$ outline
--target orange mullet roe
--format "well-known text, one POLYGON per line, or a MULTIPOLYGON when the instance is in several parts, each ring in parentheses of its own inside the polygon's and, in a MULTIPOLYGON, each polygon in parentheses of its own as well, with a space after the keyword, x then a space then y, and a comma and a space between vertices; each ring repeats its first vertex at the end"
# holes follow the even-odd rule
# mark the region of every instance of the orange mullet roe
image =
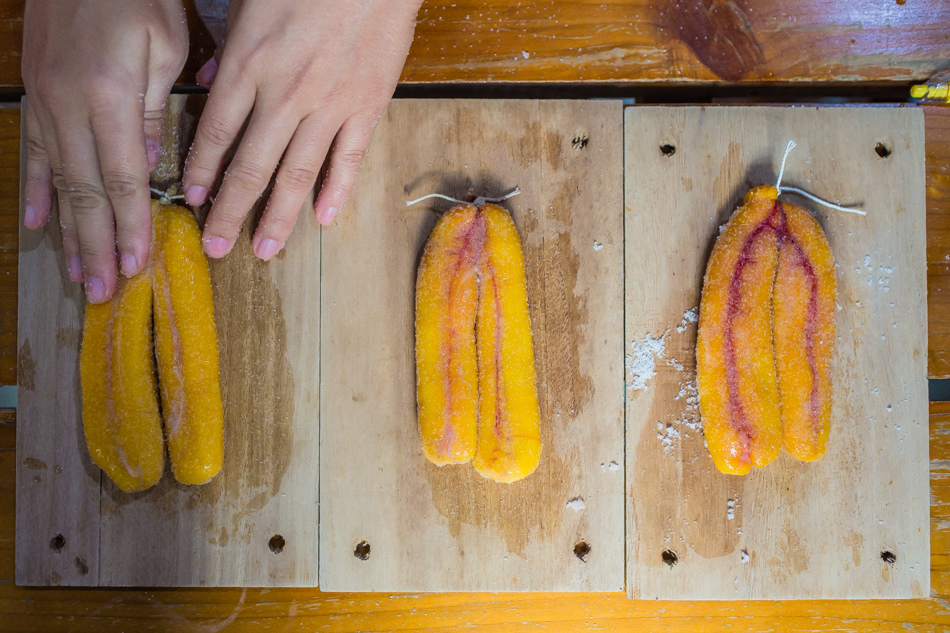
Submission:
POLYGON ((217 340, 208 263, 201 249, 200 231, 192 214, 185 208, 152 202, 153 230, 152 254, 147 269, 131 279, 120 279, 112 300, 103 304, 87 304, 80 361, 84 434, 93 461, 125 492, 143 491, 159 481, 164 471, 166 437, 172 470, 177 480, 190 485, 208 482, 220 470, 223 459, 223 412, 219 381, 217 340))
POLYGON ((541 447, 540 424, 532 340, 522 248, 515 226, 507 210, 490 203, 480 208, 469 204, 457 206, 442 216, 428 239, 418 271, 416 289, 416 353, 418 416, 423 452, 436 465, 473 461, 477 471, 487 478, 504 483, 514 482, 531 474, 539 464, 541 447))
POLYGON ((707 266, 701 302, 697 353, 699 397, 705 436, 715 465, 722 473, 742 475, 754 466, 764 467, 777 457, 782 446, 799 461, 817 461, 825 452, 830 423, 832 390, 830 369, 835 333, 836 285, 832 253, 820 225, 808 211, 796 205, 778 201, 776 188, 764 185, 750 190, 717 240, 707 266))

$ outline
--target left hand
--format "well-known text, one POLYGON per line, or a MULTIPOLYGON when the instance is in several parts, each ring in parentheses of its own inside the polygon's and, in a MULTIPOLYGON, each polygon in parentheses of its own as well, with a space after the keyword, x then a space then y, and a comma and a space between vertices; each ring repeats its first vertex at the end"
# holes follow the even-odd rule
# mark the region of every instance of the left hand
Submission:
POLYGON ((205 253, 214 258, 225 256, 233 246, 245 218, 277 169, 276 181, 266 209, 252 241, 254 253, 267 261, 280 251, 290 233, 303 202, 312 189, 329 152, 329 172, 313 208, 320 223, 329 224, 351 192, 371 135, 394 90, 410 47, 420 0, 232 0, 225 43, 220 51, 217 71, 184 171, 184 189, 188 204, 203 205, 223 166, 226 153, 237 140, 246 122, 247 128, 222 183, 205 225, 203 239, 205 253))

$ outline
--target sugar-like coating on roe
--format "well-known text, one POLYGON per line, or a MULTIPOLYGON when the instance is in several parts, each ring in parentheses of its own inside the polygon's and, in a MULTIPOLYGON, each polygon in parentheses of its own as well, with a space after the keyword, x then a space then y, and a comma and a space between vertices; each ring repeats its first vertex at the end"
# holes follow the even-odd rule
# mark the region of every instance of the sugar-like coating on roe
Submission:
POLYGON ((210 481, 219 471, 223 462, 223 411, 219 379, 218 348, 209 267, 201 247, 200 230, 192 214, 184 208, 172 205, 160 205, 157 201, 153 203, 153 225, 154 239, 152 272, 155 309, 155 345, 163 410, 170 462, 176 479, 185 484, 201 484, 210 481))
POLYGON ((776 458, 783 443, 793 456, 800 460, 818 459, 824 451, 830 416, 830 358, 833 345, 835 292, 833 261, 821 228, 807 210, 777 201, 777 191, 769 186, 751 190, 716 243, 708 265, 703 290, 697 352, 700 401, 706 438, 717 469, 727 473, 744 474, 753 466, 763 467, 776 458))
POLYGON ((485 477, 509 483, 527 476, 537 468, 541 446, 533 350, 521 243, 509 214, 497 205, 487 204, 480 208, 463 204, 444 214, 430 235, 418 270, 416 290, 416 352, 419 425, 424 454, 435 464, 463 463, 474 458, 474 467, 485 477))
POLYGON ((122 491, 131 492, 145 490, 159 481, 163 473, 165 452, 156 386, 152 341, 152 291, 148 273, 143 273, 129 279, 120 278, 111 301, 100 304, 86 304, 80 363, 84 436, 92 459, 122 491))

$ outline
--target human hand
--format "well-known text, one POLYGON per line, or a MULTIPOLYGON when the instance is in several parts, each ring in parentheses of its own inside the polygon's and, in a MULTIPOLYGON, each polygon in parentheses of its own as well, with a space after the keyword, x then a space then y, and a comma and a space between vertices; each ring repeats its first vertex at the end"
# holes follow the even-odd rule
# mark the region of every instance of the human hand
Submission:
MULTIPOLYGON (((278 173, 268 204, 251 244, 260 259, 269 260, 282 249, 302 204, 314 185, 328 152, 330 156, 328 174, 313 208, 320 223, 329 224, 351 192, 370 137, 395 88, 410 45, 421 0, 232 0, 225 43, 218 56, 217 70, 184 172, 184 192, 189 205, 204 204, 223 166, 226 155, 247 123, 247 128, 220 187, 204 227, 203 242, 207 255, 220 258, 230 251, 248 212, 265 189, 276 168, 278 173)), ((212 80, 214 63, 204 67, 202 81, 212 80)))
POLYGON ((149 172, 157 163, 160 150, 163 106, 188 53, 188 34, 181 0, 126 1, 118 0, 28 0, 25 11, 22 73, 28 97, 26 113, 27 154, 24 225, 34 230, 43 226, 49 220, 54 186, 58 200, 64 252, 71 281, 83 282, 88 299, 95 304, 110 299, 117 281, 117 253, 123 275, 135 276, 147 262, 151 237, 149 172))

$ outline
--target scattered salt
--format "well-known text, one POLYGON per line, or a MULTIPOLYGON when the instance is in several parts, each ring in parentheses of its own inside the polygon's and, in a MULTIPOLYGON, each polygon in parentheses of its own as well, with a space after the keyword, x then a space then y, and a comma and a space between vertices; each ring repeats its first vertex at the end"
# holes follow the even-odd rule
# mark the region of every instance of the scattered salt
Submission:
POLYGON ((740 557, 742 565, 743 564, 748 564, 750 561, 750 557, 746 550, 744 548, 740 553, 740 557))
POLYGON ((682 333, 688 328, 689 324, 694 323, 698 321, 698 307, 693 307, 684 312, 681 323, 676 328, 678 333, 682 333))
POLYGON ((603 248, 603 244, 600 243, 594 240, 593 244, 593 248, 595 251, 599 251, 603 248))
POLYGON ((615 471, 619 470, 619 466, 617 462, 615 461, 611 461, 608 466, 609 471, 615 471))
POLYGON ((633 354, 625 357, 625 366, 627 374, 627 389, 640 390, 646 389, 648 380, 656 375, 656 359, 665 357, 665 338, 668 330, 658 338, 648 332, 642 340, 632 342, 633 354))
POLYGON ((583 499, 579 496, 568 501, 566 505, 567 508, 573 510, 574 512, 578 512, 585 509, 585 503, 583 499))
POLYGON ((735 516, 735 502, 732 498, 727 501, 727 520, 734 520, 735 516))

